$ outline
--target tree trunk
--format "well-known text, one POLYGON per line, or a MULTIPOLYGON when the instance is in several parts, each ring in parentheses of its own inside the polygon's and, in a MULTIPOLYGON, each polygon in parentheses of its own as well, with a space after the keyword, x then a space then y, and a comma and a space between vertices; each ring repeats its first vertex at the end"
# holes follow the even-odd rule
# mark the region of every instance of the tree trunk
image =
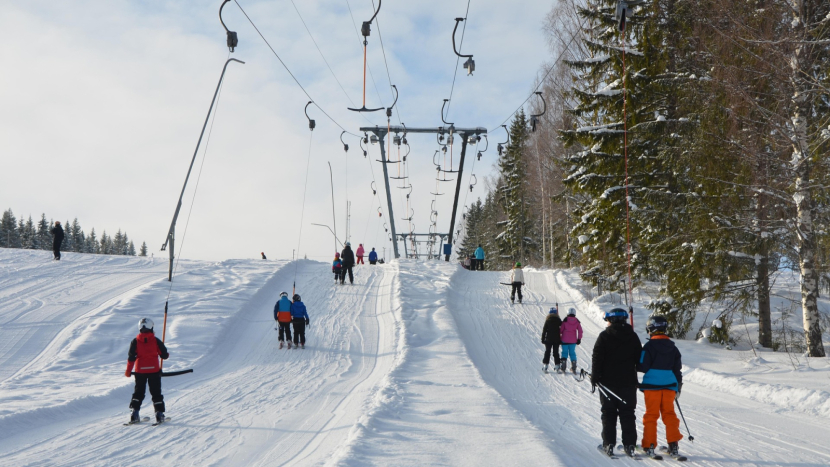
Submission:
POLYGON ((771 319, 770 296, 769 269, 769 260, 766 250, 763 254, 757 267, 757 276, 756 278, 757 290, 759 325, 759 341, 760 345, 766 348, 772 348, 772 330, 771 319))

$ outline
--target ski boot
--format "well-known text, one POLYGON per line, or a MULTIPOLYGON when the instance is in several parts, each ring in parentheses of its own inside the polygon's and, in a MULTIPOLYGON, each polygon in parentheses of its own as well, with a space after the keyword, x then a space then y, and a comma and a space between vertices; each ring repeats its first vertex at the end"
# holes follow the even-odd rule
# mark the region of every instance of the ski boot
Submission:
POLYGON ((165 421, 165 417, 164 412, 157 412, 155 413, 156 423, 158 424, 162 423, 165 421))
POLYGON ((304 343, 301 343, 300 345, 303 350, 304 348, 304 343))
POLYGON ((140 422, 140 420, 139 409, 134 409, 131 414, 130 423, 136 423, 140 422))
POLYGON ((601 451, 609 457, 613 458, 617 458, 616 457, 614 453, 614 445, 612 444, 604 444, 600 446, 601 451))
POLYGON ((281 340, 279 343, 279 347, 281 350, 284 346, 284 341, 281 340))
POLYGON ((549 372, 548 370, 548 366, 550 365, 546 364, 545 364, 543 368, 544 373, 548 373, 549 372))
POLYGON ((577 372, 577 362, 575 361, 571 361, 571 370, 573 374, 576 374, 577 372))
POLYGON ((634 445, 630 445, 628 446, 624 446, 624 450, 625 454, 629 457, 636 458, 638 457, 635 452, 635 447, 634 445))
POLYGON ((290 341, 288 341, 287 346, 288 349, 291 349, 292 347, 292 342, 290 341))
POLYGON ((521 304, 522 304, 522 298, 519 298, 519 299, 518 303, 521 304))

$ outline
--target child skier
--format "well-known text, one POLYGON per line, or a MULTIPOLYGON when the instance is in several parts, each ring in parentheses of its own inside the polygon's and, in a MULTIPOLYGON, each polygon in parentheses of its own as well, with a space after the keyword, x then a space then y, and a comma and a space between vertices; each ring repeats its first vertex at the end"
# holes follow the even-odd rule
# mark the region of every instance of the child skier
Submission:
POLYGON ((560 336, 560 328, 562 321, 559 316, 557 307, 551 307, 544 324, 541 338, 541 342, 545 345, 545 351, 542 362, 544 365, 544 371, 548 373, 548 366, 550 361, 551 351, 553 351, 554 362, 556 370, 560 370, 560 358, 559 354, 560 336))
POLYGON ((295 348, 300 346, 304 349, 305 339, 305 328, 309 323, 309 319, 305 305, 301 302, 301 298, 299 294, 295 294, 293 297, 293 302, 291 305, 291 313, 294 330, 294 340, 295 348))
POLYGON ((369 254, 369 261, 371 265, 375 265, 376 264, 378 260, 377 253, 373 247, 372 250, 369 254))
POLYGON ((136 423, 140 422, 139 410, 144 399, 146 386, 149 385, 150 393, 152 398, 157 424, 164 421, 165 406, 161 389, 161 369, 159 357, 163 360, 169 358, 169 354, 163 342, 155 336, 153 331, 154 323, 150 318, 143 318, 138 323, 139 333, 131 342, 128 354, 128 364, 124 375, 129 378, 132 372, 135 371, 135 386, 130 405, 132 411, 130 423, 136 423))
POLYGON ((583 332, 580 321, 575 317, 576 311, 574 308, 570 308, 566 317, 562 322, 560 330, 560 336, 562 344, 562 361, 561 368, 563 372, 567 372, 567 361, 569 356, 571 361, 571 369, 572 373, 576 374, 577 357, 576 354, 576 345, 580 345, 583 332))
POLYGON ((284 344, 284 338, 288 340, 288 348, 291 349, 291 341, 292 339, 290 326, 292 321, 291 314, 291 302, 287 295, 287 292, 280 292, 280 298, 275 305, 274 310, 274 317, 277 322, 278 330, 279 348, 282 349, 284 344))
POLYGON ((335 279, 335 283, 337 283, 341 280, 342 268, 342 262, 340 258, 340 253, 336 252, 334 260, 332 266, 332 271, 334 274, 335 279))
POLYGON ((522 266, 520 262, 516 262, 514 267, 511 272, 511 283, 512 287, 511 292, 511 303, 513 303, 515 299, 516 292, 518 291, 518 295, 519 303, 522 304, 522 293, 521 288, 524 283, 522 266))
POLYGON ((665 317, 656 315, 649 318, 646 328, 650 337, 647 343, 643 346, 637 371, 645 373, 640 388, 644 395, 646 409, 643 419, 644 429, 642 439, 642 447, 648 455, 653 456, 657 440, 657 421, 661 416, 666 429, 666 435, 670 456, 679 457, 678 443, 683 437, 679 429, 680 422, 674 410, 674 401, 680 394, 682 386, 681 355, 675 344, 666 334, 668 323, 665 317))
POLYGON ((616 443, 616 427, 618 417, 622 433, 622 442, 627 454, 633 456, 637 437, 635 415, 637 399, 636 393, 637 379, 637 366, 642 348, 639 338, 627 321, 628 312, 620 308, 615 308, 604 314, 609 326, 598 335, 593 351, 591 380, 592 390, 599 385, 602 417, 602 441, 601 450, 611 457, 616 443))

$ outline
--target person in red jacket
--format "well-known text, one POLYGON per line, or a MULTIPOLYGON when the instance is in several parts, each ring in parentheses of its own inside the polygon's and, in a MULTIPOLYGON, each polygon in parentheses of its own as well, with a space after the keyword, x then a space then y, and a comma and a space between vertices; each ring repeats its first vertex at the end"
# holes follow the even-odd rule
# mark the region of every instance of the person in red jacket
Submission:
POLYGON ((153 331, 154 323, 150 318, 143 318, 138 322, 139 334, 131 342, 128 354, 128 364, 124 375, 129 378, 134 371, 135 377, 135 387, 130 406, 133 411, 131 415, 130 423, 136 423, 140 421, 139 410, 144 399, 146 386, 149 385, 157 422, 164 422, 165 406, 161 389, 161 369, 159 357, 163 360, 169 358, 169 354, 163 342, 155 336, 153 331))

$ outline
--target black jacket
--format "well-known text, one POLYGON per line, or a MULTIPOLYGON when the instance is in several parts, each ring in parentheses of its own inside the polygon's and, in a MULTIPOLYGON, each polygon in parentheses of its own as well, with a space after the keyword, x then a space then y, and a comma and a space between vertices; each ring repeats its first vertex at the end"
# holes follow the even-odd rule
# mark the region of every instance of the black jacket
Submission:
POLYGON ((61 242, 64 238, 64 230, 59 224, 57 225, 51 229, 51 232, 54 237, 55 242, 61 242))
POLYGON ((591 380, 592 384, 600 383, 611 388, 625 388, 636 387, 638 382, 637 375, 637 368, 642 348, 639 338, 628 323, 618 323, 607 328, 599 334, 593 350, 592 361, 592 373, 591 380))
POLYGON ((353 251, 350 246, 347 246, 342 250, 340 258, 342 262, 343 267, 347 268, 355 266, 355 256, 353 251))
POLYGON ((554 344, 558 345, 561 343, 560 336, 560 328, 562 321, 560 317, 556 314, 550 313, 546 318, 543 328, 541 339, 544 344, 554 344))

